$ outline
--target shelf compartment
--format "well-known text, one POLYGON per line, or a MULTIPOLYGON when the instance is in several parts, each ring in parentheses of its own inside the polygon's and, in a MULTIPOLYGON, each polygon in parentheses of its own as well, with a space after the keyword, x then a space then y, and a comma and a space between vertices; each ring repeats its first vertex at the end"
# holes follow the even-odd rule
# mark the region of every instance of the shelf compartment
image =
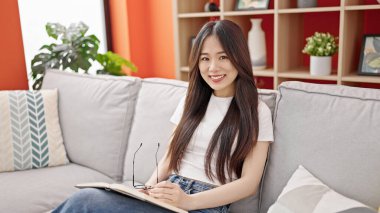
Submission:
POLYGON ((377 6, 379 5, 377 1, 375 0, 346 0, 344 1, 345 3, 346 8, 348 6, 359 6, 363 5, 370 6, 377 6))
POLYGON ((255 77, 255 83, 257 88, 262 89, 274 89, 274 81, 273 77, 255 77))
MULTIPOLYGON (((306 54, 302 53, 302 51, 306 43, 306 38, 313 35, 316 32, 328 32, 335 36, 339 36, 339 26, 340 12, 325 12, 321 13, 309 13, 305 14, 301 13, 285 14, 279 14, 278 31, 282 33, 278 35, 278 43, 277 47, 278 57, 277 62, 279 73, 283 71, 286 72, 290 70, 300 70, 300 67, 309 67, 310 61, 310 56, 306 54), (324 17, 328 17, 329 23, 317 21, 324 17)), ((332 56, 332 68, 336 74, 338 67, 338 52, 332 56)))
POLYGON ((179 66, 181 67, 184 66, 188 66, 188 61, 191 49, 191 38, 195 37, 201 28, 205 23, 209 21, 209 18, 205 17, 199 17, 197 18, 186 18, 180 19, 178 20, 179 24, 178 30, 180 35, 179 38, 179 45, 180 59, 179 57, 180 62, 179 66))
MULTIPOLYGON (((310 9, 319 9, 329 7, 339 7, 340 5, 340 0, 318 0, 317 3, 317 7, 310 7, 310 9)), ((295 0, 277 0, 278 2, 278 8, 281 9, 289 9, 296 8, 301 10, 307 8, 298 8, 297 5, 297 1, 295 0)))
POLYGON ((261 18, 263 19, 262 24, 262 28, 265 33, 266 44, 267 58, 267 67, 273 67, 274 55, 274 15, 269 14, 267 15, 255 15, 247 17, 248 16, 225 16, 224 19, 230 20, 238 24, 241 28, 243 32, 246 37, 247 40, 248 38, 248 33, 252 26, 251 23, 250 18, 261 18))
MULTIPOLYGON (((220 0, 223 1, 223 10, 224 12, 237 11, 243 11, 241 10, 236 10, 236 2, 238 1, 230 0, 220 0)), ((274 1, 272 0, 269 1, 268 10, 273 10, 274 8, 274 1)), ((265 9, 258 9, 254 10, 245 10, 247 11, 251 11, 251 12, 255 11, 256 12, 261 11, 265 11, 265 9)))
POLYGON ((378 26, 378 20, 380 20, 380 11, 376 10, 370 10, 366 11, 358 10, 351 10, 349 11, 345 11, 344 28, 344 39, 342 43, 342 52, 344 53, 342 56, 342 77, 347 76, 356 75, 359 65, 361 49, 362 48, 363 36, 367 34, 380 34, 380 28, 374 26, 378 26))
POLYGON ((204 7, 207 2, 209 2, 209 0, 178 0, 177 7, 179 15, 181 13, 197 13, 204 12, 204 7))

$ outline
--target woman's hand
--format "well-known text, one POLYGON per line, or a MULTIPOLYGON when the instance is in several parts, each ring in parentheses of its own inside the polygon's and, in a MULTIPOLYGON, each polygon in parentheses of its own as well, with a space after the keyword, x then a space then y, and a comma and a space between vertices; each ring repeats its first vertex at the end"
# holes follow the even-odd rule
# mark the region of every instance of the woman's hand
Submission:
POLYGON ((153 189, 148 190, 150 196, 160 200, 171 205, 178 207, 182 209, 189 210, 191 206, 191 196, 187 195, 177 184, 172 183, 168 181, 164 181, 157 184, 153 187, 153 189))

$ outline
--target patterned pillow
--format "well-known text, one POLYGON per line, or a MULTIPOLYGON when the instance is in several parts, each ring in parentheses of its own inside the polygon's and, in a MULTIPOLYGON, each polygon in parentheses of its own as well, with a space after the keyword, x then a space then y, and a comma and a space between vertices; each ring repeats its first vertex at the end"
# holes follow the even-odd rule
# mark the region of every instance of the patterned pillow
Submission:
POLYGON ((268 213, 293 213, 297 212, 308 213, 333 213, 331 212, 350 213, 358 212, 365 213, 376 213, 376 211, 361 203, 352 199, 350 199, 334 191, 325 185, 306 170, 303 166, 299 166, 295 173, 292 176, 274 204, 269 208, 268 213))
POLYGON ((58 112, 58 94, 56 89, 54 90, 28 91, 0 91, 0 172, 22 170, 52 166, 62 165, 68 163, 62 137, 61 130, 59 123, 58 112))

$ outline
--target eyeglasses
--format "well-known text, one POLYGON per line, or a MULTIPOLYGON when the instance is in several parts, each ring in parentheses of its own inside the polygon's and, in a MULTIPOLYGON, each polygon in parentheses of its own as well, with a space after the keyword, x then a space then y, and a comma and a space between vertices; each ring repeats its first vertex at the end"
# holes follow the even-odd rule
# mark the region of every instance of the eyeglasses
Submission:
MULTIPOLYGON (((144 185, 140 184, 135 184, 134 177, 134 168, 135 158, 136 154, 142 146, 142 143, 140 143, 140 145, 136 151, 135 151, 133 159, 133 177, 132 175, 133 187, 136 189, 148 189, 151 188, 144 185)), ((160 145, 160 143, 157 143, 157 149, 155 154, 156 170, 156 181, 158 184, 158 164, 157 155, 160 145)))

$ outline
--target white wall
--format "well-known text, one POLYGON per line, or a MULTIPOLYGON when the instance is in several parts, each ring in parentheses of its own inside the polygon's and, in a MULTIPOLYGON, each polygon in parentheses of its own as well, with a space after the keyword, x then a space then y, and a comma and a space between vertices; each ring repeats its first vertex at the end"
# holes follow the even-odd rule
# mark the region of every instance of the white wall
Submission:
MULTIPOLYGON (((53 38, 48 37, 45 28, 46 23, 50 22, 55 23, 57 22, 67 27, 72 23, 77 23, 81 21, 89 26, 88 35, 93 34, 99 38, 100 42, 99 52, 104 54, 107 50, 107 45, 105 19, 103 0, 18 0, 19 11, 21 24, 23 41, 28 77, 30 80, 31 65, 31 61, 36 54, 37 54, 40 47, 45 44, 49 44, 55 41, 53 38)), ((94 73, 101 66, 95 66, 90 68, 90 73, 94 73)), ((31 81, 29 81, 29 86, 31 89, 31 81)))

